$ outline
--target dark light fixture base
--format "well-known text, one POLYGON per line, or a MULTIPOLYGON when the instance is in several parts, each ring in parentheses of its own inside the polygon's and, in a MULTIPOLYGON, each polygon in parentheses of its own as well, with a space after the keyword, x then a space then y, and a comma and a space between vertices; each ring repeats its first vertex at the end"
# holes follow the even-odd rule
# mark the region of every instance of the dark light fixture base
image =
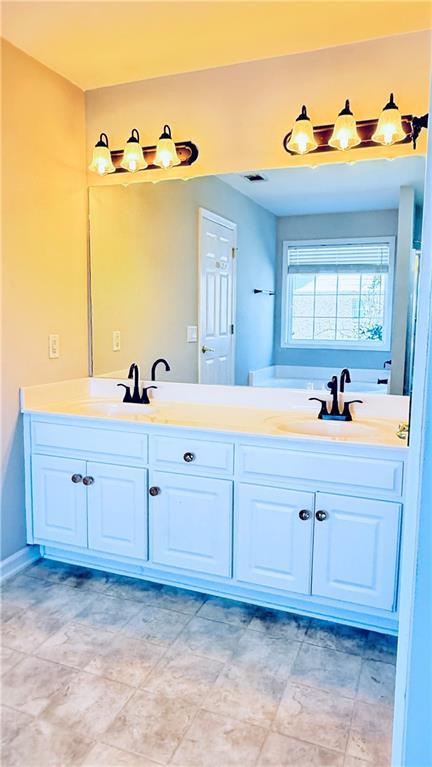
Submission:
MULTIPOLYGON (((199 153, 197 145, 190 141, 175 142, 177 153, 181 161, 176 167, 186 166, 190 166, 197 160, 199 153)), ((146 172, 147 170, 160 169, 158 165, 154 164, 154 160, 156 155, 156 146, 142 146, 144 157, 147 163, 147 167, 136 172, 146 172)), ((120 164, 123 156, 123 150, 112 150, 111 155, 112 161, 115 167, 115 173, 129 173, 126 169, 122 168, 120 164)))

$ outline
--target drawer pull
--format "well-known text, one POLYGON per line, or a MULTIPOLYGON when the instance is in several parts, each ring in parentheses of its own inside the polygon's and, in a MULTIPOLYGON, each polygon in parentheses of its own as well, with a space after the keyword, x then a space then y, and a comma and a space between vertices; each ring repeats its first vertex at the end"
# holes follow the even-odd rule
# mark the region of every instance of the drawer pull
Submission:
POLYGON ((311 516, 311 512, 307 510, 303 509, 299 511, 299 518, 303 521, 309 520, 311 516))
POLYGON ((326 520, 328 518, 328 514, 326 511, 322 510, 318 510, 315 515, 317 520, 321 522, 326 520))
POLYGON ((152 486, 149 490, 149 494, 154 497, 155 496, 159 495, 161 493, 161 489, 160 488, 156 486, 152 486))
POLYGON ((85 476, 83 479, 83 483, 85 486, 89 486, 93 484, 94 484, 95 479, 91 476, 85 476))
POLYGON ((186 452, 183 457, 183 458, 185 462, 190 463, 194 461, 196 457, 194 453, 190 452, 186 452))
POLYGON ((78 473, 76 473, 71 476, 71 481, 76 484, 81 482, 83 479, 82 475, 78 473))

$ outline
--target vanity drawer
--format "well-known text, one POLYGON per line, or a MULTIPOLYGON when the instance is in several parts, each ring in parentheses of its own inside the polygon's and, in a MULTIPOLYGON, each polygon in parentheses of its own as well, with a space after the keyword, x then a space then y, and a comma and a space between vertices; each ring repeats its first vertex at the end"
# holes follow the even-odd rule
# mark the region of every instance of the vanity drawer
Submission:
POLYGON ((299 480, 312 482, 320 485, 328 483, 360 488, 366 491, 379 491, 398 496, 402 493, 403 463, 395 460, 379 459, 342 455, 327 455, 320 453, 293 451, 283 449, 248 446, 242 445, 237 450, 238 461, 237 470, 242 479, 262 479, 284 481, 292 483, 299 480))
POLYGON ((176 470, 181 468, 190 473, 200 473, 208 471, 213 474, 219 474, 228 475, 233 473, 234 449, 231 443, 213 442, 189 438, 153 437, 150 442, 150 460, 153 465, 176 470))
POLYGON ((106 428, 94 428, 81 425, 64 424, 45 421, 32 420, 32 448, 33 452, 45 453, 60 452, 65 455, 78 453, 84 457, 91 456, 114 458, 122 461, 140 465, 146 463, 148 458, 148 438, 146 434, 123 430, 114 430, 106 428))

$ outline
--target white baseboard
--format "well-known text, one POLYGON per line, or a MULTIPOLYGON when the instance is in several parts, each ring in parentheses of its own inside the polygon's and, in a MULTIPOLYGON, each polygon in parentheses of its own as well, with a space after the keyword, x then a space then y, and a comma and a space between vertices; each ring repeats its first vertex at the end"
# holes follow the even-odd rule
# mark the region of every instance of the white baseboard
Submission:
POLYGON ((32 546, 26 546, 16 552, 4 560, 0 561, 0 582, 8 578, 26 568, 33 562, 40 558, 40 548, 37 544, 32 546))

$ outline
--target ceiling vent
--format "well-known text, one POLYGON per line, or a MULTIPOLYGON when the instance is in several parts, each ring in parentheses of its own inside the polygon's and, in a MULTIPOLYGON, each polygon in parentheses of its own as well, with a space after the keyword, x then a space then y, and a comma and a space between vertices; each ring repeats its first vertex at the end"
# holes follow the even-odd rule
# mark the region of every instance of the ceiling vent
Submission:
POLYGON ((259 173, 251 173, 243 176, 243 178, 247 180, 252 183, 262 182, 264 181, 268 181, 268 178, 263 175, 259 173))

